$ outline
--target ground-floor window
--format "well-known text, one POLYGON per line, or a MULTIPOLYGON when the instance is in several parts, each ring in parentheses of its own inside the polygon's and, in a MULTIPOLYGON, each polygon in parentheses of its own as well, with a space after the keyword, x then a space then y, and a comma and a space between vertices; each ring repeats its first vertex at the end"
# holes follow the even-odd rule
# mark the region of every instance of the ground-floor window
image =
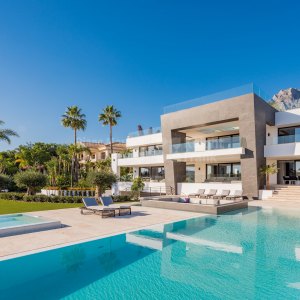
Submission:
POLYGON ((290 180, 300 180, 300 161, 297 161, 292 160, 288 161, 278 161, 277 165, 278 169, 278 175, 277 173, 278 179, 278 183, 282 184, 285 183, 290 180))
POLYGON ((218 180, 222 179, 227 180, 225 179, 234 180, 240 180, 241 178, 241 168, 240 163, 220 163, 216 164, 207 164, 206 167, 206 179, 209 180, 218 180))
POLYGON ((160 166, 156 167, 141 167, 139 170, 139 176, 145 180, 155 180, 159 181, 164 179, 165 177, 165 173, 164 168, 163 166, 160 166))
POLYGON ((195 165, 186 165, 186 182, 191 182, 191 183, 195 182, 195 165))

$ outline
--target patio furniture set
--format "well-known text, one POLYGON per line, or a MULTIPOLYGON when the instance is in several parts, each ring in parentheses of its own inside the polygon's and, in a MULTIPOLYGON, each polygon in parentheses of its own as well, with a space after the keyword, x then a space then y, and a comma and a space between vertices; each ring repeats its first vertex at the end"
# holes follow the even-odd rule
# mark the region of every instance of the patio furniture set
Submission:
POLYGON ((84 206, 80 208, 81 210, 81 214, 83 214, 88 211, 89 212, 101 214, 102 218, 107 217, 115 217, 117 213, 120 217, 121 215, 130 214, 131 216, 131 207, 127 205, 117 205, 113 204, 113 201, 111 197, 100 197, 100 201, 102 205, 101 207, 96 199, 97 198, 82 198, 82 203, 83 201, 84 206))

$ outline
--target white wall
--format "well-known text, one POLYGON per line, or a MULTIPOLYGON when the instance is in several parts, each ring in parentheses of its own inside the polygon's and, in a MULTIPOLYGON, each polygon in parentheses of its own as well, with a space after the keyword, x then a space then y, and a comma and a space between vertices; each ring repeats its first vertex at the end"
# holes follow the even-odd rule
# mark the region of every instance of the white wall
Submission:
POLYGON ((276 126, 290 126, 300 124, 300 108, 296 108, 298 109, 294 109, 282 112, 276 112, 275 115, 275 122, 276 126))
POLYGON ((119 167, 124 166, 156 166, 162 165, 164 164, 163 155, 156 155, 154 156, 145 156, 141 157, 123 158, 119 158, 118 161, 118 165, 119 167))
POLYGON ((293 156, 300 156, 300 143, 287 143, 285 144, 266 145, 264 148, 264 156, 267 158, 286 158, 293 159, 293 156))
POLYGON ((242 190, 242 184, 243 183, 240 182, 236 183, 179 183, 177 184, 178 194, 181 195, 187 195, 192 193, 196 193, 199 189, 208 189, 227 190, 242 190))
POLYGON ((266 145, 270 145, 277 144, 278 134, 278 128, 274 126, 272 126, 266 125, 266 145))
POLYGON ((152 134, 134 137, 128 137, 126 140, 126 146, 127 148, 131 148, 148 145, 162 144, 162 133, 156 133, 152 134))
MULTIPOLYGON (((269 176, 270 181, 270 185, 276 185, 277 183, 277 173, 275 174, 273 174, 269 176)), ((270 159, 266 159, 266 164, 269 165, 273 165, 273 164, 277 165, 277 160, 270 159)))
MULTIPOLYGON (((112 193, 116 195, 117 195, 122 191, 130 191, 131 189, 132 182, 117 182, 113 187, 112 189, 112 193)), ((165 189, 165 183, 163 182, 144 182, 145 184, 144 189, 145 191, 149 191, 149 187, 153 189, 153 193, 155 191, 159 191, 161 187, 162 191, 166 190, 165 189)))

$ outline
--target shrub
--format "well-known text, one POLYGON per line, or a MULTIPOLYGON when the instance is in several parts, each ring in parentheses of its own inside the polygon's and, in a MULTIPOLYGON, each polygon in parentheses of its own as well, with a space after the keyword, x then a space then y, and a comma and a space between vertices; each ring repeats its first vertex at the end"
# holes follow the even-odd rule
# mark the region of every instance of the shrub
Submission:
POLYGON ((69 187, 71 185, 70 176, 63 175, 59 175, 58 177, 57 175, 56 182, 57 186, 61 189, 63 189, 69 187))
POLYGON ((18 187, 26 187, 27 189, 27 194, 29 195, 34 194, 37 189, 43 187, 47 184, 47 176, 41 173, 34 171, 24 171, 26 172, 22 172, 15 174, 14 179, 18 187))
POLYGON ((75 197, 71 196, 56 196, 38 195, 24 195, 23 199, 22 199, 23 201, 32 202, 43 202, 62 203, 81 203, 82 199, 82 197, 76 196, 75 197))
POLYGON ((11 179, 8 175, 4 174, 0 174, 0 189, 9 189, 12 180, 11 179))
POLYGON ((139 200, 138 199, 140 195, 140 193, 143 189, 145 185, 144 182, 143 182, 141 177, 138 177, 133 180, 133 183, 131 187, 132 195, 135 200, 139 200))
POLYGON ((115 202, 125 202, 130 201, 132 200, 131 196, 127 195, 115 195, 117 196, 113 196, 114 203, 115 202))
POLYGON ((7 193, 0 193, 0 199, 9 200, 23 200, 23 196, 26 194, 22 193, 17 193, 9 192, 7 193))

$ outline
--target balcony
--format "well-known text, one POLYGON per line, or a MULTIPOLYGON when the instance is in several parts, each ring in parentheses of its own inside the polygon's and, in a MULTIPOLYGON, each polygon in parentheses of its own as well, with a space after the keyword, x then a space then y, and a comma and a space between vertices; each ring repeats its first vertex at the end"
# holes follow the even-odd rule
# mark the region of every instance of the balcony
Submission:
POLYGON ((125 154, 127 155, 119 155, 118 158, 118 166, 134 167, 135 166, 155 166, 155 165, 159 166, 164 164, 162 150, 155 150, 151 151, 146 151, 140 152, 138 156, 134 156, 133 153, 125 154))
POLYGON ((146 130, 140 130, 129 134, 126 140, 126 146, 130 148, 136 147, 149 145, 162 144, 162 135, 160 126, 155 128, 150 128, 146 130))
POLYGON ((232 156, 239 158, 239 156, 245 153, 244 140, 238 136, 234 136, 230 137, 227 137, 216 139, 213 138, 202 141, 195 142, 195 141, 177 144, 173 144, 171 147, 171 154, 167 154, 167 159, 178 160, 183 160, 191 158, 196 158, 219 157, 224 157, 224 158, 232 156))
POLYGON ((281 159, 291 159, 300 157, 300 135, 287 135, 285 136, 279 136, 273 139, 269 144, 264 147, 264 155, 266 158, 281 159))

